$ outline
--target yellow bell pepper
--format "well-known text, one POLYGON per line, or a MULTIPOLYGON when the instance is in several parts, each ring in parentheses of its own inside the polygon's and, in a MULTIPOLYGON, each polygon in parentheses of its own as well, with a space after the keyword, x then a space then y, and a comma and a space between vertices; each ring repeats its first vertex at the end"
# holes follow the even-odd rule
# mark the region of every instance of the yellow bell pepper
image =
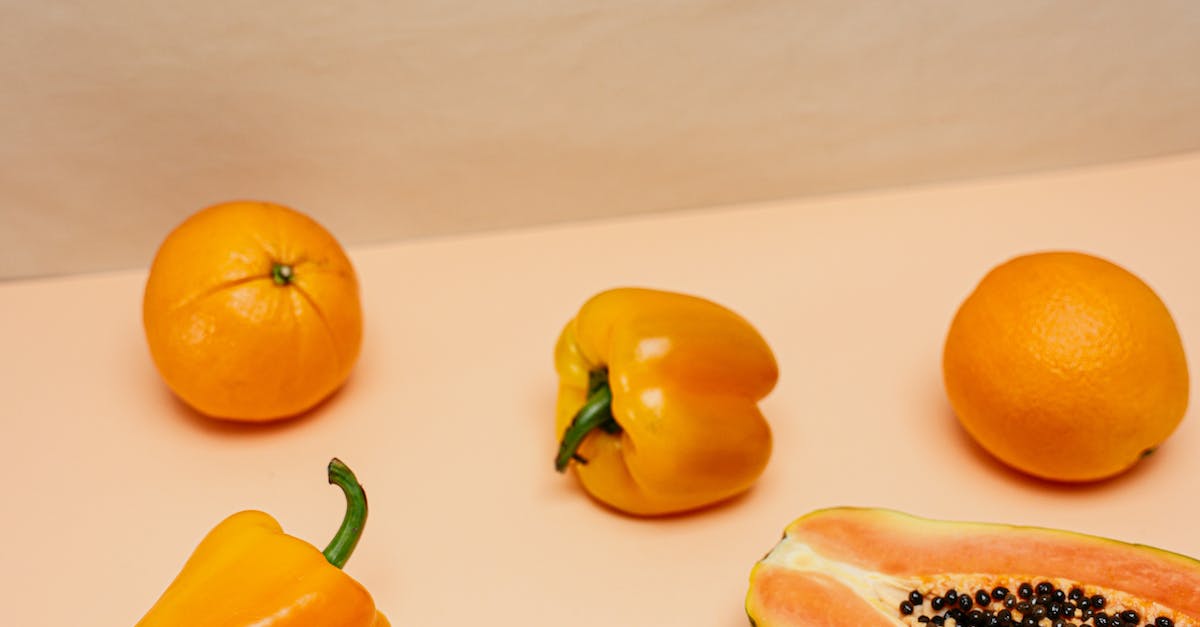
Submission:
POLYGON ((560 445, 555 468, 561 472, 572 466, 585 490, 599 501, 625 513, 646 516, 683 512, 719 502, 747 490, 763 472, 772 450, 771 431, 757 403, 773 389, 778 377, 777 363, 767 343, 745 319, 718 304, 697 297, 648 289, 623 288, 603 292, 588 300, 560 334, 554 354, 559 383, 556 426, 560 445))
POLYGON ((285 534, 274 519, 261 511, 243 511, 227 518, 206 535, 169 588, 138 623, 136 627, 389 627, 389 621, 377 611, 371 596, 362 585, 341 571, 360 538, 367 515, 366 495, 351 470, 335 458, 328 466, 329 482, 338 485, 347 495, 347 512, 337 533, 323 553, 306 542, 285 534))

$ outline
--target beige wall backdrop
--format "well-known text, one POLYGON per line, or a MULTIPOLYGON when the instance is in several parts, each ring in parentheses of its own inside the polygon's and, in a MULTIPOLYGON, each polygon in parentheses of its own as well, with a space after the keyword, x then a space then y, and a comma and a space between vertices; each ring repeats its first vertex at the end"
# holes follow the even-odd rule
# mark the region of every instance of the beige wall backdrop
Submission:
POLYGON ((581 2, 417 0, 390 2, 282 0, 151 3, 128 0, 0 1, 0 279, 145 266, 165 233, 188 214, 215 201, 252 197, 288 203, 315 216, 349 244, 1010 173, 1200 150, 1200 3, 1181 1, 1010 0, 1006 2, 906 1, 685 0, 581 2))

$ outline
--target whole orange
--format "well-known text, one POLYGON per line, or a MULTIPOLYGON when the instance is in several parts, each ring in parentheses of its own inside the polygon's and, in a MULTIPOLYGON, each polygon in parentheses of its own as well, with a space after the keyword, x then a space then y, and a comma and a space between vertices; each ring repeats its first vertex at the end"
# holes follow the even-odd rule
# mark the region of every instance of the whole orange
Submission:
POLYGON ((1183 347, 1175 323, 1163 302, 1141 279, 1107 260, 1076 252, 1044 252, 1017 257, 991 270, 962 304, 952 322, 943 350, 944 387, 960 423, 980 445, 1006 464, 1041 478, 1072 482, 1096 480, 1122 473, 1158 446, 1178 427, 1188 403, 1189 379, 1183 347))
POLYGON ((144 329, 154 363, 165 382, 186 404, 211 417, 244 421, 264 421, 293 416, 311 408, 343 385, 359 355, 362 333, 362 316, 356 272, 340 245, 328 231, 306 215, 277 204, 244 201, 215 205, 193 214, 166 237, 155 256, 145 288, 143 306, 144 329))

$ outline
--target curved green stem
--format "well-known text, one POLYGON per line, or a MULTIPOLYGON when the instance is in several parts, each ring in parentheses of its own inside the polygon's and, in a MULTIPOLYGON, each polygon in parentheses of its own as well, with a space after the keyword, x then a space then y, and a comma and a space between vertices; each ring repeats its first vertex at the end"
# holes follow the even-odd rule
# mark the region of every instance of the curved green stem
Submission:
POLYGON ((364 490, 357 480, 352 470, 337 458, 333 458, 328 465, 328 479, 330 484, 335 484, 344 491, 347 502, 347 509, 341 525, 333 538, 323 552, 327 561, 339 569, 343 567, 353 552, 363 532, 368 512, 367 498, 364 490))
POLYGON ((276 262, 272 264, 271 273, 272 278, 275 284, 281 286, 288 285, 291 281, 294 275, 294 271, 291 265, 276 262))
POLYGON ((578 455, 576 451, 588 434, 599 427, 608 433, 620 433, 621 429, 613 416, 611 409, 612 396, 606 373, 599 370, 600 376, 595 372, 591 373, 589 384, 589 396, 586 402, 575 415, 564 433, 555 461, 555 469, 559 472, 564 472, 572 459, 583 464, 588 463, 586 459, 578 455))

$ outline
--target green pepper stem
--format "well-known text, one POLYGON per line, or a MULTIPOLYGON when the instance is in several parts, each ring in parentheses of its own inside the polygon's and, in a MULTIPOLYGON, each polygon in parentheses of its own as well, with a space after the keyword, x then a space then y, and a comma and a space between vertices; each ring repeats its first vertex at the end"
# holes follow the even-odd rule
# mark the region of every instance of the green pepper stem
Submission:
POLYGON ((606 378, 599 379, 593 375, 590 381, 588 399, 575 415, 564 433, 555 461, 555 469, 559 472, 564 472, 572 459, 583 464, 588 463, 586 459, 578 455, 576 451, 588 434, 598 427, 609 433, 620 433, 620 428, 611 411, 612 393, 606 378))
POLYGON ((331 565, 341 569, 351 556, 363 532, 368 512, 367 498, 364 490, 352 470, 336 457, 329 462, 327 471, 329 484, 335 484, 343 490, 347 501, 346 513, 337 532, 323 552, 326 559, 331 565))

